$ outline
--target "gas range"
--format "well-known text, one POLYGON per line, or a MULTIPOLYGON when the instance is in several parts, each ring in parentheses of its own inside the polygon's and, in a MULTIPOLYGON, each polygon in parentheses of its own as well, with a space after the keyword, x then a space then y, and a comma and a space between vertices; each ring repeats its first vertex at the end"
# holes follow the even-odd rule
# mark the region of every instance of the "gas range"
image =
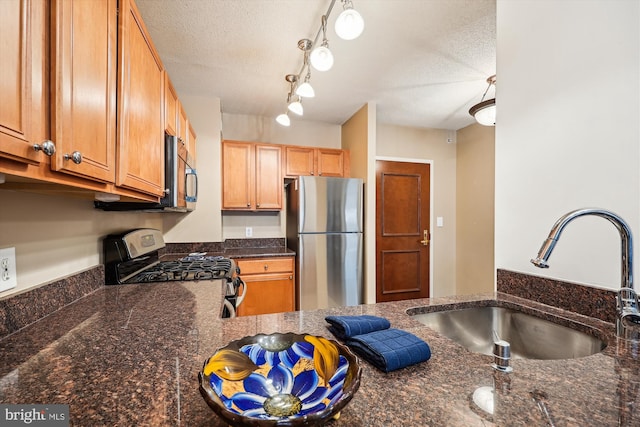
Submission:
POLYGON ((238 268, 233 260, 220 256, 208 256, 204 253, 193 253, 179 259, 161 260, 158 251, 166 246, 160 230, 145 228, 131 230, 121 233, 108 235, 104 239, 103 243, 105 270, 105 285, 114 285, 156 282, 187 281, 201 281, 224 280, 225 294, 223 317, 235 317, 235 308, 242 302, 246 291, 246 286, 240 277, 238 268))
POLYGON ((233 273, 237 268, 232 260, 219 256, 200 256, 194 259, 194 256, 190 255, 176 260, 162 261, 152 264, 143 270, 128 278, 124 283, 134 283, 176 281, 211 280, 233 278, 233 273))

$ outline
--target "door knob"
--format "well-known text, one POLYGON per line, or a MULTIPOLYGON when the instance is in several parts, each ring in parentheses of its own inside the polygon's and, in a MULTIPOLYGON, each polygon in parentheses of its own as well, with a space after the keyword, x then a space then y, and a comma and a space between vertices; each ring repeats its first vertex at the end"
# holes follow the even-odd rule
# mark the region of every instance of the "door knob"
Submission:
POLYGON ((429 234, 428 230, 424 230, 423 233, 423 240, 420 241, 420 242, 423 246, 427 246, 428 245, 430 240, 429 239, 429 234))

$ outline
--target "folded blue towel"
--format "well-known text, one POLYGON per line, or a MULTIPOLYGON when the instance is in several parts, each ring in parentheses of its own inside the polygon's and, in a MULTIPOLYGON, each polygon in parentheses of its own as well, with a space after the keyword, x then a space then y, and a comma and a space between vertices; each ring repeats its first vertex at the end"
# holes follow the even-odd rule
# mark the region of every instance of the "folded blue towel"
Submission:
POLYGON ((361 335, 380 330, 387 329, 390 327, 390 322, 386 319, 381 317, 369 315, 361 315, 357 316, 328 316, 324 318, 330 325, 329 330, 333 335, 342 340, 358 335, 361 335))
POLYGON ((345 342, 357 355, 366 360, 379 369, 385 372, 389 372, 395 370, 424 361, 429 360, 431 356, 431 351, 429 345, 421 339, 406 331, 392 328, 355 336, 348 338, 345 342))

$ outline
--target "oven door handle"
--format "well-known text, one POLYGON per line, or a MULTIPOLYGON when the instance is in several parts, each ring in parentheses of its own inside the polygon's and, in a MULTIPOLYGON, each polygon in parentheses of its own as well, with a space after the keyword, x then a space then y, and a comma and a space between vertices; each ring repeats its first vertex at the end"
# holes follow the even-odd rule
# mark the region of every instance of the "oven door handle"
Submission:
POLYGON ((227 308, 228 312, 228 318, 235 318, 236 316, 236 311, 233 305, 228 299, 224 298, 223 305, 227 308))
POLYGON ((236 309, 238 308, 243 301, 246 295, 247 290, 247 286, 245 282, 239 277, 236 278, 237 282, 236 297, 237 297, 236 302, 236 309), (240 294, 240 288, 242 288, 242 294, 240 294))

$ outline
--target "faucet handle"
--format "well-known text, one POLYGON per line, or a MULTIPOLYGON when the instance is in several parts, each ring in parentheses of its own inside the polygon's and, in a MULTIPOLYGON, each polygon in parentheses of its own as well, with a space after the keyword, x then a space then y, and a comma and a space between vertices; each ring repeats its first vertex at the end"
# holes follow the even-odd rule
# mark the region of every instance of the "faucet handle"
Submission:
POLYGON ((620 316, 624 316, 628 314, 639 314, 638 310, 640 306, 637 294, 632 288, 627 287, 623 287, 619 289, 617 296, 617 311, 620 316))

